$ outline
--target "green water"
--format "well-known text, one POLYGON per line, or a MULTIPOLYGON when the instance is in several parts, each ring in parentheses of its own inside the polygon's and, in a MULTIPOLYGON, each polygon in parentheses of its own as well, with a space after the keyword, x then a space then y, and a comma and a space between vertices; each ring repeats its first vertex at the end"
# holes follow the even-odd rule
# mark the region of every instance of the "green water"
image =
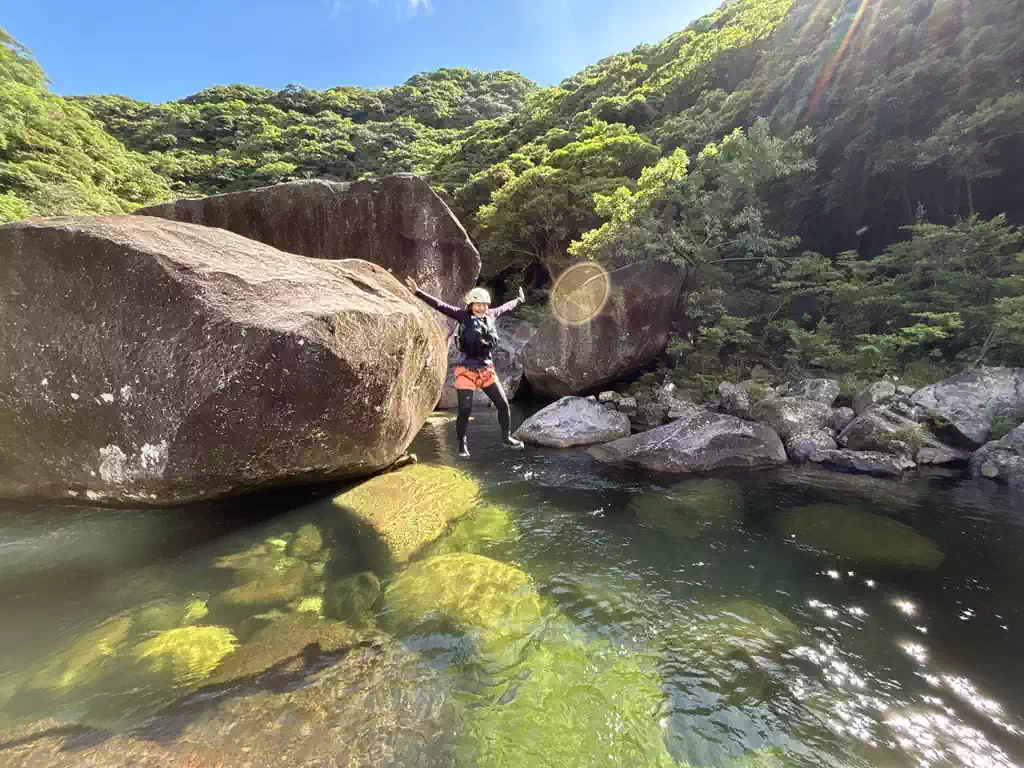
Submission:
POLYGON ((454 459, 454 423, 428 424, 412 449, 422 462, 460 466, 481 485, 482 503, 396 578, 382 579, 383 595, 359 621, 362 641, 353 650, 335 650, 326 641, 261 674, 259 630, 300 608, 315 624, 319 575, 353 561, 343 531, 336 529, 329 500, 293 496, 253 499, 204 510, 131 513, 94 510, 74 516, 52 509, 8 509, 0 517, 0 765, 75 765, 82 752, 156 749, 190 764, 500 766, 690 765, 695 766, 1011 766, 1023 756, 1024 660, 1020 651, 1024 504, 998 487, 939 473, 896 482, 796 469, 685 481, 597 464, 580 451, 501 451, 491 412, 482 409, 471 428, 471 460, 454 459), (274 567, 303 573, 305 585, 275 608, 217 603, 234 583, 223 563, 257 547, 289 551, 274 567), (169 627, 185 627, 198 651, 183 665, 172 655, 117 662, 169 627), (320 551, 306 555, 290 541, 309 522, 324 532, 320 551), (226 682, 204 676, 226 654, 247 672, 226 682), (233 654, 205 629, 217 623, 242 642, 233 654))

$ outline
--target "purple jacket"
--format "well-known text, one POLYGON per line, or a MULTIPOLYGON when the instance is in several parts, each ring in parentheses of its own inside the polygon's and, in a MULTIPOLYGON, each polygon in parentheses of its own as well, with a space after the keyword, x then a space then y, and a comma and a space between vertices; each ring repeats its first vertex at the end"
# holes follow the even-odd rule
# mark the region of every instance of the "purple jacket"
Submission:
MULTIPOLYGON (((449 304, 418 289, 415 295, 436 310, 461 324, 466 322, 473 316, 467 308, 460 308, 449 304)), ((490 348, 488 349, 485 357, 475 357, 464 353, 459 363, 469 368, 481 368, 493 366, 493 361, 490 348)), ((487 318, 491 323, 500 316, 517 308, 523 302, 518 298, 501 305, 487 310, 487 318)))

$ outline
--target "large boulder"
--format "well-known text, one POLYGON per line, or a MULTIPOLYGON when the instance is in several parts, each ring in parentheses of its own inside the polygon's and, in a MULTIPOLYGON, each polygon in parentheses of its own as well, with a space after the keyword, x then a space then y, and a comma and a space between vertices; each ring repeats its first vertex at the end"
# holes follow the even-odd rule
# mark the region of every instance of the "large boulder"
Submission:
POLYGON ((0 226, 0 301, 6 319, 0 335, 0 496, 152 504, 183 503, 272 486, 367 476, 390 466, 404 452, 437 401, 444 376, 445 337, 424 307, 385 269, 359 260, 325 261, 294 256, 223 230, 134 216, 37 219, 0 226))
POLYGON ((966 448, 977 449, 990 439, 993 418, 1008 417, 1024 410, 1024 368, 980 368, 973 371, 955 376, 920 390, 912 398, 912 402, 926 409, 938 425, 966 448))
POLYGON ((892 382, 883 380, 875 382, 870 385, 856 394, 854 399, 853 406, 854 411, 859 415, 867 410, 892 398, 896 393, 896 386, 892 382))
POLYGON ((590 391, 628 375, 654 359, 666 347, 673 308, 684 283, 685 273, 681 268, 665 263, 650 261, 626 266, 610 273, 610 295, 602 312, 582 325, 567 325, 552 315, 522 349, 525 377, 537 394, 554 399, 590 391))
POLYGON ((753 469, 773 466, 785 463, 787 459, 784 447, 777 433, 768 427, 721 414, 708 413, 672 422, 667 425, 609 443, 592 447, 587 452, 601 462, 620 463, 652 470, 679 473, 708 472, 721 469, 738 468, 753 469))
MULTIPOLYGON (((522 348, 536 332, 536 327, 529 322, 511 315, 504 315, 497 320, 496 324, 499 334, 499 343, 493 354, 497 375, 509 400, 514 399, 521 387, 524 376, 522 357, 522 348)), ((450 346, 448 362, 449 367, 438 408, 448 410, 457 408, 457 391, 455 387, 455 379, 454 368, 461 355, 454 343, 450 346)), ((474 406, 490 406, 490 401, 483 392, 479 391, 474 394, 474 406)))
POLYGON ((839 445, 858 451, 873 451, 914 457, 920 464, 946 464, 966 461, 970 457, 969 453, 944 445, 925 427, 913 419, 889 407, 873 407, 855 418, 840 434, 838 440, 839 445))
POLYGON ((628 436, 631 431, 630 420, 628 416, 616 410, 612 410, 590 398, 565 397, 543 409, 524 421, 517 432, 517 436, 526 443, 559 448, 564 448, 608 442, 628 436))
POLYGON ((776 431, 783 440, 787 440, 794 436, 815 433, 830 424, 832 419, 832 412, 829 406, 820 401, 798 396, 768 398, 760 401, 753 407, 751 415, 754 420, 766 424, 776 431))
POLYGON ((792 384, 789 389, 789 395, 800 396, 823 403, 831 407, 840 393, 841 387, 840 382, 830 379, 818 378, 802 379, 792 384))
POLYGON ((382 178, 355 182, 301 181, 147 207, 135 213, 224 229, 290 253, 320 259, 361 259, 384 267, 400 280, 412 276, 425 291, 459 306, 466 292, 476 284, 481 266, 479 255, 457 218, 424 180, 406 173, 382 178))
POLYGON ((970 465, 973 474, 1005 483, 1024 492, 1024 423, 1001 439, 988 443, 972 455, 970 465))

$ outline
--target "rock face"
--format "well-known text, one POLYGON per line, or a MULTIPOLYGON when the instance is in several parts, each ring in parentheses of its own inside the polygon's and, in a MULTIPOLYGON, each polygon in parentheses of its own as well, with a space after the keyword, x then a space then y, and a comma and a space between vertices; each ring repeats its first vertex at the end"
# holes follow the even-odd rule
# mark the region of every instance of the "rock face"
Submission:
POLYGON ((0 340, 0 496, 154 504, 182 503, 282 484, 364 476, 384 469, 400 457, 437 401, 444 375, 445 347, 440 327, 399 282, 380 267, 358 260, 326 261, 297 257, 225 231, 135 216, 38 219, 0 226, 0 301, 6 319, 0 340))
POLYGON ((609 443, 589 448, 588 453, 600 461, 609 463, 618 462, 651 470, 679 473, 709 472, 720 469, 737 468, 753 469, 773 466, 787 462, 785 449, 777 433, 769 427, 744 421, 734 417, 711 413, 682 419, 667 425, 609 443))
POLYGON ((907 469, 912 469, 917 465, 905 455, 895 455, 870 451, 838 450, 820 450, 810 454, 808 459, 813 462, 832 466, 854 472, 879 476, 900 477, 907 469))
POLYGON ((886 381, 879 381, 872 384, 865 389, 857 393, 854 399, 853 407, 856 414, 861 414, 871 407, 881 403, 893 397, 896 393, 896 387, 892 382, 886 381))
POLYGON ((1006 483, 1018 490, 1024 491, 1024 423, 999 440, 990 442, 973 454, 970 465, 973 474, 1006 483))
POLYGON ((789 395, 798 396, 823 403, 827 406, 831 407, 840 393, 841 387, 839 382, 829 379, 818 378, 814 379, 805 379, 792 384, 789 389, 789 395))
POLYGON ((374 180, 346 183, 314 180, 275 185, 247 191, 217 195, 197 200, 186 200, 140 209, 137 214, 220 228, 269 245, 286 252, 319 259, 360 259, 382 266, 401 281, 411 275, 425 291, 457 305, 479 277, 481 259, 462 226, 425 180, 403 173, 374 180))
MULTIPOLYGON (((521 352, 523 347, 536 331, 536 327, 527 321, 507 314, 497 319, 496 324, 500 338, 498 346, 493 355, 498 376, 509 400, 513 399, 519 391, 524 377, 521 352)), ((455 345, 451 344, 449 349, 448 370, 438 408, 445 410, 457 408, 457 395, 455 387, 454 367, 460 355, 455 345)), ((490 405, 490 401, 483 392, 475 392, 473 405, 482 406, 490 405)))
POLYGON ((853 409, 844 407, 833 409, 832 421, 831 424, 832 428, 838 432, 842 432, 856 417, 856 413, 853 409))
POLYGON ((1008 416, 1024 410, 1024 368, 980 368, 973 371, 953 377, 918 391, 912 398, 913 403, 924 408, 932 414, 936 421, 948 427, 951 437, 967 448, 976 449, 985 444, 991 435, 992 419, 998 416, 1008 416))
POLYGON ((744 419, 751 419, 751 399, 749 393, 743 388, 729 382, 722 382, 719 386, 718 391, 721 399, 722 409, 727 414, 744 419))
POLYGON ((610 272, 611 293, 604 310, 592 320, 580 326, 563 325, 556 317, 548 318, 522 350, 525 375, 534 391, 543 397, 558 398, 592 390, 629 374, 652 360, 666 346, 673 309, 685 278, 684 270, 665 263, 643 262, 610 272))
POLYGON ((794 462, 800 463, 808 461, 813 454, 820 451, 836 450, 838 446, 832 433, 825 428, 814 432, 793 435, 785 441, 786 452, 794 462))
POLYGON ((525 421, 517 432, 518 437, 525 442, 538 445, 561 448, 607 442, 629 436, 631 430, 628 416, 588 398, 566 397, 543 409, 525 421))
POLYGON ((796 435, 810 434, 822 429, 831 422, 832 414, 830 407, 819 401, 797 396, 789 396, 780 398, 768 398, 757 403, 752 410, 752 417, 757 421, 762 422, 773 428, 784 441, 796 435))

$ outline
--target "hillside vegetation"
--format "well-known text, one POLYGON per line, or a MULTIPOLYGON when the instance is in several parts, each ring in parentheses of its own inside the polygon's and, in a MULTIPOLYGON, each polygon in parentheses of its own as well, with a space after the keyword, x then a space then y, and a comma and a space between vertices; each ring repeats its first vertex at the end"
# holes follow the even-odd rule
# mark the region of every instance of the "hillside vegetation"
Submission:
POLYGON ((734 0, 663 41, 604 59, 552 88, 540 88, 515 73, 449 69, 418 75, 400 86, 379 90, 339 87, 317 92, 294 85, 279 91, 239 85, 216 86, 177 102, 153 105, 115 95, 62 99, 47 92, 42 72, 18 44, 6 36, 0 57, 0 220, 38 213, 115 212, 157 199, 211 194, 301 178, 355 179, 400 171, 422 174, 448 200, 482 250, 485 278, 501 291, 520 283, 542 295, 552 276, 577 259, 595 259, 611 267, 650 257, 679 263, 690 275, 678 330, 662 362, 690 376, 719 377, 754 360, 861 373, 899 372, 925 379, 980 361, 1024 364, 1024 270, 1020 224, 1024 215, 1024 8, 1015 0, 734 0), (25 105, 12 121, 7 104, 25 105))

